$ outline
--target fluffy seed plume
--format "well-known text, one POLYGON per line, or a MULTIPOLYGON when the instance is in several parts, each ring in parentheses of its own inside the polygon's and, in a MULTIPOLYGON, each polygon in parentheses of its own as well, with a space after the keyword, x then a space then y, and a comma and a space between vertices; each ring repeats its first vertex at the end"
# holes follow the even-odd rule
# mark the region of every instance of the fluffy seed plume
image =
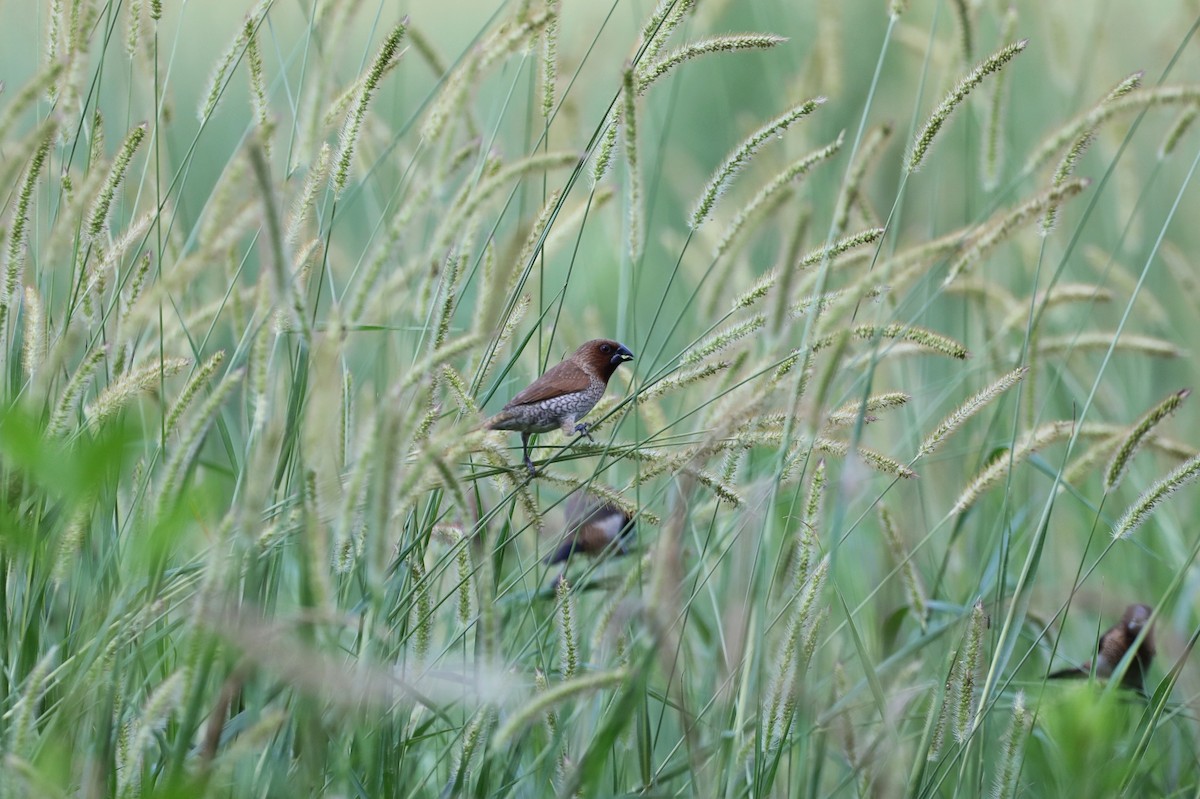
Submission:
POLYGON ((691 216, 690 224, 693 229, 700 227, 711 213, 717 200, 737 174, 743 169, 762 146, 773 137, 780 135, 795 122, 809 115, 827 100, 823 97, 816 97, 796 106, 758 130, 743 142, 716 171, 703 193, 691 216))
POLYGON ((924 457, 930 454, 949 436, 963 425, 968 420, 996 398, 1017 383, 1028 372, 1028 367, 1022 366, 1008 373, 992 384, 975 394, 941 422, 922 444, 916 457, 924 457))
POLYGON ((1145 522, 1159 505, 1173 493, 1195 480, 1200 474, 1200 454, 1187 460, 1144 492, 1124 513, 1113 529, 1113 538, 1126 538, 1145 522))
POLYGON ((935 110, 917 136, 911 149, 906 165, 907 171, 911 173, 919 169, 935 138, 950 116, 966 99, 972 90, 982 82, 987 76, 998 72, 1019 53, 1025 48, 1028 40, 1023 39, 1000 50, 981 63, 959 82, 935 110))
POLYGON ((391 32, 385 40, 374 60, 359 91, 355 102, 342 127, 339 139, 339 150, 332 179, 335 195, 340 195, 345 187, 358 138, 365 119, 368 107, 382 77, 391 66, 398 55, 399 44, 405 33, 408 19, 404 18, 391 32))
POLYGON ((1125 438, 1111 460, 1105 474, 1104 487, 1106 493, 1116 488, 1127 471, 1133 458, 1142 445, 1160 423, 1175 413, 1191 392, 1188 388, 1170 395, 1144 415, 1125 438))

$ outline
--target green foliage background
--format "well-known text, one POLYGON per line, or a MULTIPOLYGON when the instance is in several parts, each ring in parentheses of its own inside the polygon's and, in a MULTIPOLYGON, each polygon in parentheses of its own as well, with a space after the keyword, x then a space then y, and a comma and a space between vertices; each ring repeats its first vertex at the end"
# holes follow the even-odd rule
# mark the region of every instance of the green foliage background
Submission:
POLYGON ((1183 488, 1128 537, 1111 537, 1122 513, 1179 464, 1196 474, 1195 405, 1138 428, 1150 409, 1196 380, 1196 134, 1178 126, 1200 110, 1194 11, 1179 3, 1097 2, 785 2, 439 3, 45 1, 0 4, 0 222, 4 270, 0 438, 0 796, 1189 795, 1199 788, 1191 647, 1197 634, 1195 490, 1183 488), (594 412, 596 443, 543 434, 534 453, 544 474, 528 481, 514 435, 481 431, 480 422, 541 371, 589 338, 616 337, 637 353, 594 412), (1135 601, 1154 606, 1157 656, 1145 698, 1108 686, 1047 682, 1047 671, 1088 661, 1100 633, 1135 601), (633 556, 572 563, 562 584, 541 559, 558 544, 565 497, 591 489, 635 513, 639 545, 633 556), (639 92, 620 119, 608 174, 591 179, 625 81, 682 45, 747 30, 787 37, 772 47, 691 57, 639 92), (904 171, 910 145, 938 103, 973 66, 1018 38, 1029 45, 950 114, 919 171, 904 171), (713 172, 759 126, 816 95, 828 101, 762 146, 721 192, 707 224, 687 223, 713 172), (1089 182, 1041 236, 1039 213, 1009 215, 1053 186, 1063 154, 1091 127, 1095 134, 1072 171, 1089 182), (840 138, 842 145, 753 217, 731 248, 713 255, 728 224, 781 169, 840 138), (1019 366, 1024 378, 986 402, 953 411, 1019 366), (1118 486, 1103 478, 1115 451, 1141 441, 1118 486), (878 226, 868 243, 832 256, 821 248, 878 226), (1106 102, 1111 89, 1140 69, 1140 89, 1106 102), (996 479, 962 503, 972 479, 991 468, 996 479), (1002 144, 989 184, 985 141, 1002 144), (1068 130, 1042 164, 1028 159, 1068 130), (557 75, 546 95, 547 40, 557 75), (920 448, 948 416, 935 450, 920 448), (399 55, 377 60, 390 35, 399 55))

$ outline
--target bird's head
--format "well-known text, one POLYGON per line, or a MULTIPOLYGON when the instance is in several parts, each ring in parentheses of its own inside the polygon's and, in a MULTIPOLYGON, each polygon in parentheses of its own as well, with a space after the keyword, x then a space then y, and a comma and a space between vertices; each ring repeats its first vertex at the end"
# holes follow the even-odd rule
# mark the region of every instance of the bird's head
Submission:
POLYGON ((583 366, 599 376, 606 382, 621 364, 634 359, 633 353, 623 345, 615 340, 605 339, 595 339, 582 344, 571 357, 583 366))
MULTIPOLYGON (((1122 619, 1122 623, 1128 635, 1128 641, 1131 645, 1136 637, 1148 623, 1152 615, 1152 610, 1149 606, 1142 604, 1135 604, 1127 607, 1122 619)), ((1153 639, 1153 630, 1148 630, 1142 644, 1140 651, 1145 655, 1153 655, 1155 650, 1153 639)))

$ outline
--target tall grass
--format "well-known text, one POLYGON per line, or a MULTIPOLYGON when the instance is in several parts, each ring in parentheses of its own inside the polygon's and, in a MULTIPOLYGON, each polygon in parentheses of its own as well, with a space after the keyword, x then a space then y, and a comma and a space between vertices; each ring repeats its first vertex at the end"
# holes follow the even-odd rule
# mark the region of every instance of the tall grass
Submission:
POLYGON ((1195 508, 1194 349, 1200 285, 1191 275, 1199 146, 1190 125, 1200 104, 1194 21, 1180 7, 1145 15, 1134 2, 876 4, 511 2, 498 7, 337 3, 195 4, 53 0, 8 25, 21 38, 1 58, 0 283, 0 796, 842 796, 1194 795, 1200 782, 1194 703, 1198 536, 1183 523, 1195 508), (589 416, 594 442, 544 434, 534 441, 538 478, 528 478, 516 434, 481 429, 484 417, 585 339, 616 337, 637 354, 589 416), (1154 606, 1159 656, 1146 697, 1046 680, 1049 670, 1091 659, 1099 633, 1134 601, 1154 606), (637 552, 549 567, 570 493, 589 490, 634 514, 637 552))

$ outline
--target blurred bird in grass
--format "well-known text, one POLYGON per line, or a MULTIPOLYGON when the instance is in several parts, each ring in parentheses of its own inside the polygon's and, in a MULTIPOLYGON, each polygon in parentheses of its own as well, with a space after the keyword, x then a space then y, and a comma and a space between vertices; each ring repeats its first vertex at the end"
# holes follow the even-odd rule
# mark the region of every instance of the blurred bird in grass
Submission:
POLYGON ((1095 659, 1075 668, 1064 669, 1050 674, 1049 679, 1078 678, 1088 678, 1094 672, 1097 677, 1104 678, 1111 677, 1120 662, 1137 641, 1144 628, 1145 634, 1137 648, 1121 680, 1122 686, 1143 693, 1146 673, 1156 651, 1153 636, 1153 627, 1147 628, 1153 610, 1145 604, 1134 604, 1127 607, 1120 621, 1105 632, 1100 638, 1095 659))

